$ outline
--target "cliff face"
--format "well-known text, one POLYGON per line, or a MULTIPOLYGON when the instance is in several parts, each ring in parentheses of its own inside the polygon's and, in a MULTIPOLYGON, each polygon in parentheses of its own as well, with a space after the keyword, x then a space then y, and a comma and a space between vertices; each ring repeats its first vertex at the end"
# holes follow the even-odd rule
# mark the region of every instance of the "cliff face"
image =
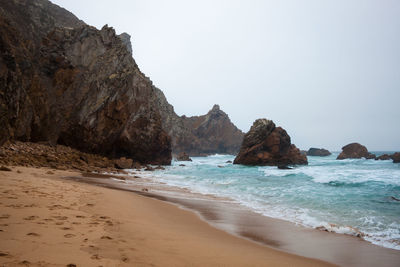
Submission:
POLYGON ((205 115, 189 117, 183 116, 178 116, 174 111, 173 106, 169 104, 161 90, 158 90, 158 105, 160 109, 163 123, 164 130, 168 133, 171 138, 172 144, 172 150, 175 155, 185 152, 191 156, 200 156, 214 154, 218 153, 223 154, 236 154, 239 150, 243 139, 244 133, 235 126, 230 120, 227 114, 221 110, 217 104, 205 115))
POLYGON ((153 86, 151 81, 141 73, 131 54, 129 42, 126 35, 117 36, 112 28, 105 26, 100 31, 85 24, 67 11, 44 0, 26 1, 0 0, 0 122, 2 126, 0 130, 0 145, 8 140, 36 141, 45 141, 67 145, 87 152, 98 153, 114 157, 126 156, 144 163, 169 164, 171 159, 171 145, 169 136, 163 129, 158 103, 157 89, 153 86))

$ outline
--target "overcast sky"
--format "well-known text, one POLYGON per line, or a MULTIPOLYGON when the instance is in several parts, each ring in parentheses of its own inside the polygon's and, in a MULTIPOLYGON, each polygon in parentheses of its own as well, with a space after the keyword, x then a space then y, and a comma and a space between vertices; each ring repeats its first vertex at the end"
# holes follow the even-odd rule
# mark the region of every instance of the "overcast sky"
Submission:
POLYGON ((126 32, 132 36, 133 56, 141 69, 164 93, 179 115, 203 115, 215 104, 219 104, 237 126, 246 133, 255 119, 263 117, 270 119, 287 130, 293 142, 302 149, 313 147, 323 147, 337 151, 345 144, 356 141, 367 146, 368 150, 400 150, 400 0, 306 0, 280 1, 188 0, 143 0, 139 1, 107 0, 51 0, 55 3, 67 9, 89 24, 99 28, 106 24, 115 28, 117 33, 126 32))

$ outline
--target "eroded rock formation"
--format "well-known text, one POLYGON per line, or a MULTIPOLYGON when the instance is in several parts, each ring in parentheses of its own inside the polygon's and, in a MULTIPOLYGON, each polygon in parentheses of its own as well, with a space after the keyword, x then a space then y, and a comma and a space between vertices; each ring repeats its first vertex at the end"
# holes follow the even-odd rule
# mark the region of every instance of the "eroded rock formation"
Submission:
POLYGON ((361 158, 371 159, 375 159, 375 155, 371 153, 369 153, 366 147, 358 143, 351 143, 341 148, 342 152, 338 155, 337 159, 340 160, 350 158, 358 159, 361 158))
POLYGON ((233 164, 254 165, 262 165, 283 166, 299 164, 308 164, 307 157, 301 153, 299 149, 292 143, 290 137, 285 130, 280 127, 276 127, 273 121, 265 119, 258 119, 253 124, 249 132, 245 134, 241 148, 239 153, 235 159, 233 164))
POLYGON ((331 151, 330 153, 328 150, 321 148, 311 148, 307 151, 307 155, 310 156, 327 156, 331 155, 331 151))
POLYGON ((375 158, 375 160, 391 160, 391 158, 392 160, 391 155, 387 154, 382 154, 384 155, 381 155, 375 158))
POLYGON ((152 83, 139 69, 132 57, 128 35, 118 36, 112 28, 106 26, 99 30, 85 24, 67 11, 45 0, 24 1, 8 0, 0 0, 0 122, 2 126, 0 130, 0 145, 8 140, 36 141, 48 141, 53 144, 63 144, 85 151, 115 157, 125 156, 144 163, 169 164, 171 160, 171 147, 170 138, 163 128, 158 107, 157 90, 152 83))
POLYGON ((185 115, 179 117, 174 111, 173 106, 169 104, 161 90, 158 90, 158 103, 162 118, 164 130, 171 136, 172 146, 172 152, 176 155, 184 151, 191 156, 201 156, 219 153, 222 154, 237 154, 240 148, 241 143, 243 139, 244 133, 235 126, 230 120, 227 114, 220 109, 219 105, 214 105, 212 109, 205 115, 201 116, 186 117, 185 115))
POLYGON ((393 163, 400 163, 400 152, 397 152, 391 155, 392 160, 393 158, 393 163))
POLYGON ((189 155, 184 152, 181 152, 176 158, 177 161, 192 161, 192 160, 189 156, 189 155))

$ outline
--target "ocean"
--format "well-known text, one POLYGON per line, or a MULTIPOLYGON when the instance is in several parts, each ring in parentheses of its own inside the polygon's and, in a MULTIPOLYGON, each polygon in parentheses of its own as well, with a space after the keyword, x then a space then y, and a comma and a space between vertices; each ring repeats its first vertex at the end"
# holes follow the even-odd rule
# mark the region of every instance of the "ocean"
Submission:
POLYGON ((385 247, 400 250, 400 192, 400 164, 394 164, 391 160, 387 161, 358 159, 336 160, 338 153, 334 153, 327 157, 308 157, 309 165, 296 167, 290 170, 280 170, 275 167, 251 167, 227 163, 234 160, 234 155, 217 155, 205 157, 192 157, 193 162, 181 162, 175 161, 164 170, 157 170, 149 176, 156 182, 187 189, 195 193, 207 194, 230 199, 233 203, 237 203, 265 216, 282 219, 306 227, 315 228, 338 233, 358 236, 374 244, 385 247))

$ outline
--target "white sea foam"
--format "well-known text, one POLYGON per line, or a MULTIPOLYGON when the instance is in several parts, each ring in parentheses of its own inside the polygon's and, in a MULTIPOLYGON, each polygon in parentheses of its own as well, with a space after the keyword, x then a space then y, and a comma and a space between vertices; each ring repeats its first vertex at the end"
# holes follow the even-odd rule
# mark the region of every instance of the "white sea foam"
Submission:
POLYGON ((184 167, 178 165, 182 162, 175 162, 164 171, 146 172, 140 173, 140 176, 170 185, 186 189, 196 193, 226 197, 254 211, 264 215, 289 221, 308 227, 322 229, 332 232, 358 236, 375 244, 400 250, 400 204, 391 200, 390 196, 400 197, 400 167, 389 162, 359 159, 351 160, 336 161, 334 156, 325 158, 309 157, 310 165, 297 167, 290 170, 280 170, 275 167, 246 167, 225 163, 234 158, 224 155, 216 155, 209 157, 193 158, 193 162, 183 162, 184 167))

